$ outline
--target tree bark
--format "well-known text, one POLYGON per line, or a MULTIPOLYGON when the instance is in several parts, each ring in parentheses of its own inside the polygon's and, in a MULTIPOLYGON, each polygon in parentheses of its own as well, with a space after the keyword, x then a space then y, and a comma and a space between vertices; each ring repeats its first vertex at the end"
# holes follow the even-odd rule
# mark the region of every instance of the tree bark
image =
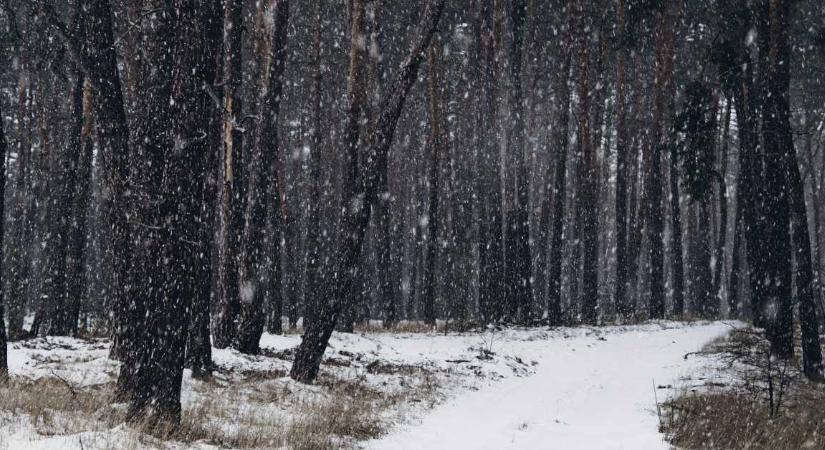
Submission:
POLYGON ((579 120, 579 142, 582 174, 578 174, 581 190, 578 196, 578 210, 581 220, 582 264, 582 278, 581 307, 582 321, 587 324, 595 324, 598 319, 598 263, 599 259, 598 248, 598 171, 595 153, 591 139, 591 115, 589 73, 589 40, 586 31, 587 25, 581 0, 577 0, 576 9, 578 31, 579 71, 579 90, 578 94, 580 103, 579 120))
MULTIPOLYGON (((364 170, 350 167, 349 175, 345 179, 342 200, 342 215, 334 261, 334 270, 322 288, 323 300, 317 319, 307 327, 297 352, 290 375, 295 380, 306 383, 312 382, 317 376, 321 361, 342 306, 342 300, 348 296, 352 288, 354 271, 360 257, 361 246, 368 223, 372 205, 377 197, 377 188, 381 170, 386 170, 388 151, 393 139, 396 125, 410 90, 415 81, 426 50, 430 43, 444 7, 445 0, 428 0, 414 36, 410 51, 389 88, 387 97, 382 101, 376 125, 370 134, 368 152, 364 159, 364 170)), ((350 158, 349 163, 351 166, 358 158, 350 158)), ((351 147, 351 142, 345 141, 346 146, 351 147)), ((354 116, 349 110, 350 120, 354 116)))
POLYGON ((268 55, 262 67, 261 88, 262 94, 258 114, 262 121, 253 145, 249 169, 244 231, 241 243, 239 275, 240 285, 240 308, 237 333, 235 339, 235 348, 243 353, 256 354, 260 351, 259 342, 264 329, 264 294, 267 287, 267 263, 262 252, 271 248, 268 241, 272 239, 271 234, 280 234, 280 223, 267 223, 278 216, 279 210, 280 190, 278 184, 278 138, 277 129, 283 85, 283 75, 286 57, 286 35, 289 18, 289 0, 275 0, 270 5, 273 25, 271 30, 267 30, 269 35, 268 55), (274 210, 267 214, 268 197, 275 197, 274 210))
POLYGON ((761 284, 762 304, 765 309, 765 326, 773 355, 786 359, 793 355, 793 339, 791 291, 792 271, 790 263, 792 252, 789 233, 791 213, 787 173, 787 153, 792 151, 792 141, 786 138, 790 136, 789 85, 790 46, 788 40, 790 4, 782 1, 770 0, 764 30, 768 31, 767 42, 762 42, 761 52, 766 62, 764 84, 765 96, 762 114, 762 137, 764 144, 764 174, 761 180, 754 180, 765 188, 760 192, 759 203, 760 219, 766 231, 760 237, 760 244, 763 248, 762 273, 757 275, 757 282, 761 284))
POLYGON ((440 209, 441 153, 443 153, 442 114, 440 99, 442 94, 439 77, 439 64, 441 57, 440 45, 439 41, 435 41, 427 48, 428 80, 427 89, 428 109, 430 124, 430 135, 428 143, 429 153, 428 178, 428 211, 427 215, 426 260, 422 281, 423 286, 422 301, 424 323, 430 326, 436 326, 436 287, 438 283, 436 279, 436 263, 439 256, 439 241, 440 209))
MULTIPOLYGON (((564 234, 564 220, 565 216, 567 157, 571 93, 569 84, 573 37, 572 27, 568 25, 566 40, 566 45, 563 45, 560 71, 559 93, 558 126, 555 137, 555 167, 553 191, 553 218, 549 259, 550 261, 548 279, 548 321, 550 325, 559 325, 562 320, 561 300, 564 234)), ((568 11, 571 3, 568 2, 568 11)))
POLYGON ((237 318, 240 306, 238 301, 237 256, 234 247, 239 211, 239 194, 241 179, 239 175, 241 146, 239 129, 242 111, 240 90, 242 78, 242 22, 243 2, 239 0, 227 0, 224 5, 223 42, 223 66, 222 70, 223 90, 222 108, 223 112, 222 144, 219 155, 218 216, 216 246, 216 293, 218 309, 213 332, 214 344, 217 348, 225 348, 233 342, 237 328, 237 318))
POLYGON ((13 201, 11 241, 9 260, 11 266, 7 272, 10 277, 8 304, 8 338, 13 341, 25 338, 24 323, 30 277, 30 245, 32 229, 29 206, 32 146, 31 131, 32 122, 31 118, 32 98, 33 94, 26 64, 20 68, 18 88, 18 128, 17 157, 13 201))
POLYGON ((72 206, 71 234, 69 244, 69 255, 67 261, 67 302, 70 317, 69 322, 75 325, 73 331, 76 336, 81 304, 85 296, 87 284, 86 277, 87 258, 88 211, 91 198, 91 183, 94 145, 92 131, 94 124, 92 109, 93 98, 90 84, 79 71, 79 76, 82 80, 82 92, 80 117, 81 125, 79 140, 79 153, 75 169, 76 181, 72 206))
MULTIPOLYGON (((3 284, 3 265, 2 258, 0 258, 0 387, 6 386, 9 378, 7 347, 7 340, 4 309, 3 284)), ((0 179, 0 199, 5 199, 6 169, 6 164, 7 144, 1 112, 0 115, 0 175, 2 175, 2 179, 0 179)), ((0 201, 0 249, 3 249, 4 231, 4 219, 5 201, 0 201)))
MULTIPOLYGON (((111 236, 110 249, 113 267, 113 287, 115 325, 112 355, 120 359, 132 357, 135 350, 135 342, 141 315, 138 302, 132 301, 131 295, 130 276, 132 260, 129 217, 132 205, 131 196, 129 131, 126 118, 125 105, 114 42, 111 6, 109 0, 82 0, 81 8, 86 14, 85 45, 81 46, 80 57, 93 92, 93 106, 99 149, 104 170, 104 181, 110 193, 107 213, 111 236)), ((123 367, 118 382, 118 389, 123 393, 127 387, 123 384, 132 382, 132 378, 123 367)))
POLYGON ((515 198, 512 204, 513 210, 508 213, 508 220, 511 224, 511 232, 508 238, 508 247, 512 249, 512 258, 507 258, 508 269, 512 274, 507 292, 511 295, 511 318, 521 323, 527 323, 531 320, 533 303, 532 278, 533 274, 530 244, 529 196, 530 184, 526 160, 526 145, 525 114, 522 75, 522 66, 525 22, 527 11, 527 6, 525 0, 511 0, 510 11, 513 37, 509 54, 510 80, 512 87, 509 98, 511 103, 510 108, 509 126, 512 133, 509 140, 509 152, 514 159, 516 173, 515 198))
MULTIPOLYGON (((627 298, 628 284, 627 249, 627 219, 628 133, 626 120, 625 77, 625 51, 620 47, 617 51, 616 74, 616 158, 617 162, 616 171, 615 213, 616 227, 616 275, 614 299, 617 313, 621 318, 627 318, 631 313, 627 298)), ((624 0, 619 0, 618 4, 617 19, 620 37, 624 38, 626 32, 625 21, 625 9, 624 0)))

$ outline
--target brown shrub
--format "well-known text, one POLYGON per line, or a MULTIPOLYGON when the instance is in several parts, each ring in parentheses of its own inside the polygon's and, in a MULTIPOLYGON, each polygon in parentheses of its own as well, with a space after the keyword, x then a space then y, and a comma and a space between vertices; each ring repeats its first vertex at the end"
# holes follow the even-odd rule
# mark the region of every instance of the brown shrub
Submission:
POLYGON ((664 409, 663 431, 671 443, 680 448, 690 449, 761 450, 788 450, 825 448, 825 410, 821 409, 822 398, 802 398, 788 405, 772 417, 762 401, 757 398, 729 392, 717 392, 683 396, 665 404, 664 409))

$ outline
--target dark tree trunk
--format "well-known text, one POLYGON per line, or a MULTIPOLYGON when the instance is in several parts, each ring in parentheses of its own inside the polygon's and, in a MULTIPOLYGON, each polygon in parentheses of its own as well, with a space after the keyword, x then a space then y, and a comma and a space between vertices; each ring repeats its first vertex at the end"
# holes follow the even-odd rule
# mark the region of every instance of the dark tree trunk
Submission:
MULTIPOLYGON (((114 41, 111 6, 108 0, 83 0, 81 8, 86 13, 85 28, 85 45, 81 46, 81 60, 93 92, 93 107, 98 141, 104 174, 104 181, 110 193, 107 213, 111 239, 108 245, 113 267, 113 287, 115 328, 112 355, 121 359, 133 357, 137 332, 142 315, 137 302, 132 301, 129 283, 132 262, 129 217, 131 208, 129 132, 126 119, 124 97, 117 65, 117 58, 114 41)), ((128 368, 122 368, 118 383, 119 390, 124 393, 133 380, 128 368)))
MULTIPOLYGON (((365 96, 364 62, 366 57, 365 26, 365 0, 351 0, 350 5, 351 24, 350 35, 350 61, 347 85, 347 100, 348 104, 346 128, 344 134, 344 143, 346 150, 342 196, 342 201, 351 201, 346 197, 355 191, 355 187, 360 176, 360 164, 358 152, 361 142, 361 122, 363 115, 365 96)), ((359 287, 355 289, 348 289, 343 299, 341 320, 340 327, 343 332, 353 332, 356 313, 356 308, 361 302, 361 295, 362 291, 359 287)), ((359 255, 350 268, 351 287, 361 285, 354 280, 360 280, 360 273, 362 269, 361 242, 359 242, 357 251, 359 255)), ((344 218, 350 213, 347 209, 356 208, 355 204, 345 204, 341 208, 344 218)), ((361 209, 366 207, 362 205, 356 206, 361 209)))
MULTIPOLYGON (((791 9, 790 2, 774 0, 771 3, 771 35, 772 41, 771 56, 777 58, 773 62, 771 82, 770 99, 769 105, 775 109, 768 111, 772 115, 770 124, 777 128, 768 128, 776 137, 779 155, 783 158, 786 181, 785 194, 789 203, 793 239, 791 248, 796 264, 795 276, 800 318, 803 359, 803 372, 809 378, 822 378, 822 354, 819 333, 819 324, 816 309, 814 275, 810 237, 803 182, 799 169, 790 118, 790 67, 791 49, 788 36, 790 25, 791 9)), ((780 320, 791 322, 790 329, 780 330, 782 339, 790 339, 790 344, 780 342, 779 345, 793 345, 792 325, 793 315, 791 311, 784 311, 789 317, 780 317, 780 320)), ((774 258, 772 262, 785 270, 791 271, 790 260, 778 260, 774 258)))
POLYGON ((505 290, 504 276, 505 272, 502 197, 502 185, 499 167, 498 122, 498 98, 499 92, 498 79, 499 55, 498 48, 502 30, 492 2, 480 2, 478 7, 479 21, 479 28, 484 30, 479 37, 479 46, 482 53, 479 64, 480 76, 485 82, 484 110, 486 114, 479 118, 479 125, 484 134, 485 141, 480 157, 486 179, 482 181, 484 188, 480 214, 485 223, 481 227, 479 235, 479 302, 483 317, 486 322, 494 322, 502 319, 503 313, 503 294, 505 290))
POLYGON ((152 428, 166 427, 179 421, 181 411, 180 396, 189 313, 194 298, 202 292, 198 276, 202 260, 200 247, 204 245, 200 219, 204 204, 203 188, 207 165, 209 117, 207 106, 209 100, 204 88, 212 64, 203 33, 214 16, 204 0, 178 0, 162 7, 152 27, 153 35, 146 48, 158 68, 151 77, 154 90, 149 96, 157 101, 150 106, 153 114, 141 131, 147 135, 142 139, 146 165, 139 192, 142 197, 138 214, 141 225, 135 228, 135 237, 144 244, 136 256, 141 268, 154 276, 137 276, 135 282, 137 297, 134 302, 143 305, 144 316, 139 323, 144 331, 139 335, 134 359, 125 359, 123 365, 133 374, 134 384, 127 384, 130 402, 127 418, 152 428))
POLYGON ((511 44, 509 67, 512 86, 509 97, 511 104, 509 126, 512 133, 509 143, 509 151, 515 159, 516 178, 514 209, 507 214, 512 230, 507 240, 512 257, 507 259, 508 269, 513 275, 507 290, 511 297, 511 309, 514 314, 512 318, 522 323, 527 323, 531 320, 533 303, 532 280, 532 259, 530 247, 529 197, 530 179, 528 173, 526 160, 525 113, 522 80, 522 59, 524 40, 524 25, 527 9, 525 0, 512 0, 510 7, 513 38, 511 44))
MULTIPOLYGON (((745 70, 734 82, 734 100, 737 114, 739 145, 739 175, 737 181, 737 236, 740 243, 745 245, 746 257, 743 261, 745 272, 740 272, 740 265, 735 265, 732 276, 741 274, 750 285, 750 307, 755 326, 764 326, 761 298, 761 284, 757 277, 761 276, 762 247, 761 242, 764 223, 758 220, 758 203, 760 186, 759 173, 761 165, 761 156, 757 149, 758 141, 757 116, 759 97, 753 82, 753 62, 748 49, 742 49, 745 70)), ((736 37, 744 39, 744 35, 736 37)))
POLYGON ((216 301, 218 306, 213 333, 214 345, 218 348, 224 348, 230 345, 235 337, 239 307, 239 295, 235 244, 239 211, 241 177, 239 175, 241 150, 240 133, 238 129, 242 113, 240 92, 242 76, 242 22, 243 2, 239 0, 227 0, 224 5, 223 42, 223 97, 222 101, 223 117, 222 144, 219 155, 219 179, 217 201, 218 214, 216 252, 216 301))
POLYGON ((811 243, 807 220, 807 214, 804 196, 804 188, 797 163, 796 153, 793 143, 790 124, 787 122, 784 135, 786 146, 789 150, 786 156, 786 168, 790 186, 790 197, 792 213, 793 248, 797 270, 795 272, 802 340, 803 362, 803 371, 808 378, 820 378, 822 369, 822 356, 819 333, 819 324, 816 308, 816 296, 811 248, 811 243))
MULTIPOLYGON (((199 88, 204 91, 187 106, 193 113, 204 114, 205 128, 200 129, 201 135, 205 142, 199 142, 193 148, 205 151, 200 169, 205 173, 200 190, 200 212, 198 218, 197 239, 200 248, 192 272, 193 279, 197 284, 195 296, 192 300, 189 317, 188 336, 186 344, 186 362, 191 369, 193 378, 202 380, 211 378, 213 368, 210 317, 211 306, 214 294, 213 260, 216 217, 214 200, 217 190, 217 159, 221 146, 222 114, 216 106, 214 101, 204 96, 209 88, 214 85, 218 74, 218 58, 222 45, 223 18, 221 5, 217 2, 207 2, 203 8, 202 27, 203 45, 206 59, 198 69, 203 85, 199 88)), ((202 127, 190 119, 194 122, 188 126, 202 127)))
POLYGON ((18 130, 16 171, 14 185, 10 254, 8 259, 11 267, 7 270, 9 276, 8 303, 8 338, 13 341, 25 338, 24 324, 30 276, 30 247, 32 228, 30 217, 29 201, 32 172, 30 167, 32 154, 31 135, 32 120, 30 114, 33 93, 30 85, 26 64, 20 68, 18 91, 18 130))
POLYGON ((87 254, 88 214, 89 204, 91 197, 91 183, 94 145, 92 137, 92 129, 95 121, 91 110, 93 99, 90 85, 80 73, 82 94, 80 115, 81 127, 79 139, 79 152, 74 175, 76 179, 71 213, 72 217, 70 230, 69 253, 67 261, 67 302, 69 321, 75 327, 69 331, 76 335, 81 304, 85 297, 87 284, 86 279, 87 254))
POLYGON ((682 224, 680 204, 679 173, 678 160, 675 145, 669 153, 670 175, 670 192, 671 214, 672 240, 671 254, 672 262, 673 296, 673 313, 675 317, 683 317, 685 308, 684 299, 684 272, 682 230, 682 224))
POLYGON ((77 331, 79 307, 79 297, 68 297, 68 276, 70 268, 67 263, 67 258, 75 259, 75 254, 70 247, 74 223, 79 218, 74 218, 73 201, 77 193, 80 166, 84 152, 82 135, 84 118, 83 107, 84 87, 85 83, 83 73, 79 70, 71 93, 73 121, 69 131, 69 139, 65 161, 60 158, 53 162, 53 168, 58 172, 53 175, 55 183, 52 196, 52 203, 49 210, 50 241, 54 247, 48 251, 47 274, 44 289, 49 297, 50 313, 49 335, 58 336, 75 335, 77 331))
POLYGON ((715 254, 715 261, 713 281, 713 293, 717 298, 717 304, 721 304, 724 295, 722 291, 722 274, 724 273, 725 261, 725 252, 727 236, 728 222, 728 201, 726 177, 727 173, 728 147, 730 130, 731 108, 730 100, 728 100, 725 111, 720 157, 719 185, 718 189, 719 201, 719 209, 720 219, 717 243, 715 254))
POLYGON ((439 72, 439 63, 441 58, 440 43, 436 41, 431 44, 427 51, 428 75, 427 95, 430 124, 430 135, 428 143, 429 153, 428 178, 428 211, 427 215, 426 260, 422 280, 422 303, 424 323, 430 326, 436 326, 436 294, 438 282, 436 278, 436 263, 439 256, 438 236, 440 221, 440 196, 441 160, 440 155, 443 151, 442 114, 440 99, 443 94, 440 87, 439 72))
MULTIPOLYGON (((616 75, 616 117, 616 158, 617 162, 616 175, 615 209, 616 231, 616 275, 614 299, 617 314, 622 318, 627 318, 631 312, 628 303, 627 294, 628 288, 627 243, 627 218, 628 134, 626 119, 625 78, 625 51, 621 48, 617 50, 616 75)), ((623 35, 626 31, 625 27, 624 0, 619 0, 617 8, 619 34, 623 35)))
POLYGON ((560 105, 558 111, 558 126, 555 136, 555 168, 553 192, 554 199, 553 208, 553 218, 549 258, 548 291, 548 321, 550 325, 559 325, 562 321, 561 299, 564 235, 564 230, 568 141, 571 93, 569 84, 573 37, 572 29, 568 29, 561 62, 559 84, 559 93, 560 105))
POLYGON ((646 166, 645 195, 647 202, 645 206, 648 241, 648 257, 650 284, 649 316, 653 319, 662 319, 665 314, 664 245, 664 217, 662 205, 663 186, 661 161, 663 149, 667 148, 670 137, 666 125, 668 97, 672 93, 669 88, 672 81, 673 62, 672 57, 674 44, 676 23, 674 16, 673 6, 670 5, 657 13, 656 28, 662 37, 657 44, 653 93, 653 130, 648 151, 648 160, 646 166))
MULTIPOLYGON (((388 151, 394 136, 395 128, 410 90, 417 77, 418 71, 441 16, 445 0, 429 0, 422 14, 422 19, 414 34, 410 52, 402 64, 389 89, 387 96, 382 102, 376 125, 370 134, 368 152, 364 159, 364 170, 359 172, 357 167, 350 169, 350 175, 345 178, 342 200, 343 211, 333 263, 335 267, 323 286, 322 302, 317 319, 307 327, 297 352, 290 376, 295 380, 306 383, 312 382, 317 376, 321 361, 342 306, 342 302, 352 291, 354 270, 360 258, 361 246, 368 223, 372 205, 376 199, 380 170, 386 170, 388 151)), ((358 159, 350 159, 350 166, 358 159)), ((351 142, 345 141, 345 145, 350 146, 351 142)), ((349 110, 351 120, 353 111, 349 110)))
POLYGON ((707 319, 714 318, 717 312, 715 306, 716 298, 712 291, 713 286, 711 267, 712 242, 711 209, 709 195, 698 200, 697 222, 696 251, 694 262, 694 284, 693 295, 695 312, 701 317, 707 319))
MULTIPOLYGON (((3 287, 3 267, 2 258, 0 258, 0 388, 6 385, 9 377, 7 349, 7 340, 4 309, 3 287)), ((7 143, 3 124, 2 115, 0 112, 0 176, 3 176, 0 180, 0 249, 3 249, 5 215, 4 212, 5 199, 6 165, 7 143)))
POLYGON ((786 169, 786 154, 792 150, 786 137, 791 134, 788 99, 790 46, 788 40, 789 2, 770 0, 764 24, 759 30, 766 40, 760 42, 760 55, 764 56, 764 103, 762 111, 762 137, 764 144, 764 173, 760 179, 752 180, 762 187, 758 194, 758 220, 764 228, 757 245, 762 247, 761 269, 754 277, 760 285, 761 296, 759 304, 763 307, 766 333, 771 343, 771 353, 781 359, 793 356, 792 297, 792 269, 790 263, 792 252, 789 233, 791 211, 786 169))
POLYGON ((579 120, 579 152, 581 172, 577 176, 580 181, 581 192, 579 192, 577 209, 581 222, 582 268, 581 317, 585 324, 595 324, 598 319, 598 206, 598 171, 595 153, 591 140, 591 114, 589 76, 589 42, 586 21, 581 0, 576 1, 579 55, 579 90, 578 94, 580 103, 579 120))
POLYGON ((309 202, 307 206, 307 219, 309 223, 306 236, 307 244, 304 325, 314 320, 318 294, 318 288, 321 282, 322 274, 322 267, 321 258, 322 246, 321 215, 323 211, 321 207, 323 182, 321 171, 321 159, 325 154, 322 148, 323 143, 322 116, 323 99, 322 46, 322 18, 323 8, 327 2, 323 0, 317 0, 315 4, 314 19, 312 85, 313 112, 312 143, 309 166, 309 176, 312 184, 309 202))
POLYGON ((280 232, 280 223, 267 223, 270 219, 278 217, 280 190, 278 184, 278 139, 277 128, 286 56, 286 35, 289 16, 289 0, 279 0, 274 4, 271 35, 266 53, 272 56, 266 58, 262 66, 261 86, 262 98, 259 104, 258 116, 263 118, 252 148, 249 169, 244 231, 241 243, 239 271, 240 291, 240 310, 234 347, 242 353, 257 354, 259 350, 259 341, 264 329, 264 293, 268 286, 266 277, 268 264, 263 251, 272 248, 268 243, 272 235, 280 232), (267 213, 268 202, 274 204, 274 211, 267 213), (275 197, 275 202, 269 201, 268 197, 275 197), (265 245, 257 245, 261 242, 267 242, 265 245))

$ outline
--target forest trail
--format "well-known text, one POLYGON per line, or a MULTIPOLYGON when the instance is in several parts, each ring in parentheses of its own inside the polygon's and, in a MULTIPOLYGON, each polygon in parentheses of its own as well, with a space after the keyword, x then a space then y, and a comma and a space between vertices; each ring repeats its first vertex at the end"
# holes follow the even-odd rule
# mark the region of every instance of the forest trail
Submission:
MULTIPOLYGON (((630 449, 637 450, 670 448, 659 432, 653 384, 678 386, 680 377, 697 375, 707 361, 700 357, 685 358, 686 354, 700 349, 707 343, 731 331, 730 323, 717 322, 703 325, 621 330, 616 328, 596 329, 587 335, 536 342, 521 348, 523 354, 539 362, 536 374, 526 378, 510 378, 469 393, 459 395, 427 414, 420 423, 400 428, 383 438, 367 443, 369 449, 501 449, 630 449)), ((659 403, 674 389, 657 389, 659 403)))

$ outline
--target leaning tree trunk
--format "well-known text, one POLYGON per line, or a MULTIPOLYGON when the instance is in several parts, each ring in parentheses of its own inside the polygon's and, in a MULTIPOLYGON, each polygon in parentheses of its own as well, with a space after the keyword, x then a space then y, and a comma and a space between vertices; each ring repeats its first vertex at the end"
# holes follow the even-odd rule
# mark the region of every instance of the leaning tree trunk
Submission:
MULTIPOLYGON (((368 153, 364 159, 364 169, 359 177, 346 179, 342 193, 343 211, 334 259, 334 269, 321 290, 324 294, 317 319, 307 327, 297 351, 290 375, 295 380, 306 383, 312 382, 317 376, 321 361, 342 306, 342 299, 347 298, 352 288, 354 271, 360 258, 361 248, 370 217, 371 207, 376 199, 380 175, 379 171, 386 170, 388 153, 395 132, 395 128, 410 90, 417 77, 419 68, 435 31, 446 0, 429 0, 422 14, 422 19, 415 33, 411 51, 402 64, 388 91, 388 97, 382 102, 377 122, 370 135, 368 153)), ((358 169, 350 169, 352 174, 358 175, 358 169)))

